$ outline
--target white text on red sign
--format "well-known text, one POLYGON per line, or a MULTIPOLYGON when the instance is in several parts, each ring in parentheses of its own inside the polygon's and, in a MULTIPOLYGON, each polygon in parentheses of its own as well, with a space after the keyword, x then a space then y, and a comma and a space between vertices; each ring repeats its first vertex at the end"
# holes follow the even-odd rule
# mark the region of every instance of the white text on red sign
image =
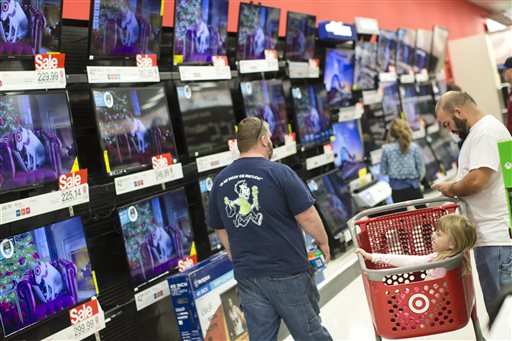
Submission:
POLYGON ((93 300, 74 308, 69 311, 70 319, 72 325, 76 324, 82 321, 95 315, 99 312, 97 300, 93 300))
POLYGON ((42 54, 37 54, 34 59, 35 65, 35 70, 44 70, 51 69, 64 68, 64 54, 60 55, 42 54))
POLYGON ((87 183, 87 169, 84 169, 77 172, 62 174, 59 178, 59 190, 62 191, 69 189, 73 187, 76 187, 81 185, 87 183))

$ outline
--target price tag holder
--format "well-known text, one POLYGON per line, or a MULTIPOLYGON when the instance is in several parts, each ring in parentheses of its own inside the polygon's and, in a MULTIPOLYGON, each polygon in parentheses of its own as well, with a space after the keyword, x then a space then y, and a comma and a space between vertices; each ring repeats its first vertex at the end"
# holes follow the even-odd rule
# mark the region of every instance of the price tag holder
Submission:
POLYGON ((379 81, 382 82, 396 82, 397 80, 397 74, 394 72, 388 72, 384 73, 379 73, 379 81))
POLYGON ((370 105, 378 103, 382 103, 383 93, 376 90, 372 90, 368 91, 364 91, 362 92, 363 100, 364 105, 370 105))
POLYGON ((227 57, 225 56, 212 56, 213 66, 179 66, 179 70, 180 76, 181 81, 194 81, 217 80, 226 80, 231 79, 231 71, 229 67, 227 57))
POLYGON ((410 74, 405 74, 400 76, 400 82, 403 84, 409 84, 414 83, 415 79, 414 75, 410 74))
POLYGON ((87 74, 89 83, 122 83, 145 82, 159 82, 160 80, 157 62, 156 55, 152 54, 136 54, 136 62, 137 66, 87 66, 87 74))
POLYGON ((271 160, 274 161, 280 160, 292 155, 296 154, 297 152, 296 136, 295 133, 290 133, 286 135, 285 136, 285 145, 278 147, 273 149, 273 155, 271 160))
POLYGON ((422 72, 415 75, 416 82, 420 83, 427 82, 428 82, 429 78, 428 74, 426 72, 422 72))
POLYGON ((306 170, 310 170, 329 164, 334 162, 334 151, 332 150, 332 146, 331 144, 330 150, 324 146, 324 153, 310 158, 306 159, 306 170))
POLYGON ((424 138, 426 136, 426 132, 424 128, 425 127, 420 127, 420 129, 416 130, 413 131, 412 136, 413 140, 420 139, 420 138, 424 138))
POLYGON ((277 50, 265 50, 265 59, 251 60, 239 60, 239 72, 243 74, 248 73, 268 72, 275 71, 279 71, 279 66, 277 56, 277 50))
POLYGON ((351 120, 360 119, 364 112, 364 107, 362 103, 358 103, 354 106, 344 108, 340 108, 338 111, 338 122, 350 121, 351 120))
POLYGON ((135 294, 135 300, 137 311, 139 311, 169 296, 170 296, 170 289, 167 281, 165 280, 144 290, 139 292, 135 294))
POLYGON ((309 67, 309 78, 319 78, 320 76, 320 60, 318 59, 311 59, 308 61, 309 67))
POLYGON ((438 123, 436 121, 436 123, 432 125, 427 127, 427 135, 433 134, 438 132, 440 129, 440 127, 438 123))
POLYGON ((196 158, 196 161, 198 173, 200 173, 211 170, 226 166, 230 164, 234 161, 234 153, 231 151, 222 152, 202 157, 196 158))
POLYGON ((92 300, 69 310, 70 320, 70 326, 42 340, 43 341, 77 340, 82 340, 96 333, 105 328, 106 325, 104 313, 97 299, 93 298, 92 300))
POLYGON ((233 161, 239 158, 240 157, 240 153, 237 144, 237 140, 235 139, 232 139, 228 140, 228 146, 229 150, 232 154, 233 161))
POLYGON ((288 68, 289 76, 291 79, 302 78, 309 78, 309 63, 303 62, 296 62, 288 61, 288 68))
POLYGON ((154 169, 115 178, 114 182, 117 195, 123 194, 139 190, 183 178, 183 172, 181 163, 177 163, 160 168, 154 169))

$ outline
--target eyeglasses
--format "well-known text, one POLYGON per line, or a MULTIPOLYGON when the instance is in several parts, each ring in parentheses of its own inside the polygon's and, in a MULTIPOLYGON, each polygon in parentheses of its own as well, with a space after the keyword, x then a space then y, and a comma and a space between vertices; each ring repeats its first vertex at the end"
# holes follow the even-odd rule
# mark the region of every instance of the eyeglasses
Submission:
POLYGON ((258 132, 256 136, 256 139, 259 139, 262 129, 264 121, 264 120, 260 118, 260 124, 258 132))

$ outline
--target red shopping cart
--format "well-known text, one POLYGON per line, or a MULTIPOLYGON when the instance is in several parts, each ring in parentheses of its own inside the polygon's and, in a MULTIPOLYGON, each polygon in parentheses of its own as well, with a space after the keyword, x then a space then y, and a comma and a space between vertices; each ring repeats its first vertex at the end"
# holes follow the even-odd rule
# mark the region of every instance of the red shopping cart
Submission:
MULTIPOLYGON (((477 340, 484 340, 476 312, 475 295, 472 274, 463 275, 462 261, 463 254, 451 258, 426 264, 396 268, 366 261, 358 254, 358 259, 362 272, 362 277, 377 340, 382 337, 394 339, 423 336, 456 330, 466 326, 471 316, 477 340), (446 268, 446 274, 443 278, 426 279, 426 271, 435 268, 446 268)), ((372 253, 395 254, 424 255, 433 252, 431 238, 437 220, 443 215, 455 212, 462 207, 460 202, 451 198, 440 197, 431 199, 423 199, 373 208, 361 212, 353 217, 348 224, 355 246, 372 253), (398 209, 428 204, 428 207, 395 213, 389 213, 398 209), (373 218, 367 216, 384 214, 373 218), (435 203, 442 204, 435 207, 435 203)))

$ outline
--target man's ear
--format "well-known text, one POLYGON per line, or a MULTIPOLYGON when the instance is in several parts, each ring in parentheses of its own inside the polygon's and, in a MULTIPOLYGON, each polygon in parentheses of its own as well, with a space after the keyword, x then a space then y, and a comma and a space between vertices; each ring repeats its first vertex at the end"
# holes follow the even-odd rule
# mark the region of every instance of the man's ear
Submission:
POLYGON ((464 114, 461 108, 455 108, 454 111, 454 116, 459 119, 465 119, 464 114))

